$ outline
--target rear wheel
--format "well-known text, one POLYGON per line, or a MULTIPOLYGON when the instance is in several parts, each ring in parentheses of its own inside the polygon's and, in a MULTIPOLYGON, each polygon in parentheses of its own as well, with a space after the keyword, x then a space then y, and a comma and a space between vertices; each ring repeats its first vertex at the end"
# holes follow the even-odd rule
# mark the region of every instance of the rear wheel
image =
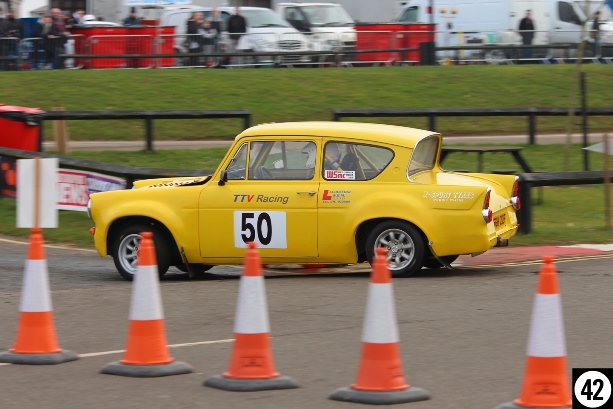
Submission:
POLYGON ((161 277, 168 271, 170 260, 170 256, 169 243, 163 234, 157 229, 152 226, 144 224, 126 225, 120 231, 116 238, 112 247, 112 256, 116 267, 119 274, 127 280, 131 281, 137 268, 138 254, 138 249, 142 238, 141 232, 152 232, 155 249, 159 277, 161 277))
POLYGON ((425 248, 422 236, 416 228, 408 223, 401 221, 393 220, 379 223, 369 235, 366 241, 366 252, 368 259, 372 264, 376 249, 380 247, 386 249, 387 253, 388 266, 393 277, 408 277, 420 270, 423 264, 425 248))

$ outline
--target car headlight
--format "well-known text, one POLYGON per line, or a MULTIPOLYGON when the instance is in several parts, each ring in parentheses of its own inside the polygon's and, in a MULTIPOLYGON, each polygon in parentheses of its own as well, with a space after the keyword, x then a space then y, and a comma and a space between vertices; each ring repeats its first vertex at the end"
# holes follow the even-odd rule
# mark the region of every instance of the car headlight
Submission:
POLYGON ((87 215, 90 219, 92 218, 91 213, 91 209, 92 201, 93 200, 89 199, 87 205, 87 215))
POLYGON ((274 43, 270 41, 263 39, 257 39, 256 42, 257 47, 261 49, 273 49, 274 47, 274 43))

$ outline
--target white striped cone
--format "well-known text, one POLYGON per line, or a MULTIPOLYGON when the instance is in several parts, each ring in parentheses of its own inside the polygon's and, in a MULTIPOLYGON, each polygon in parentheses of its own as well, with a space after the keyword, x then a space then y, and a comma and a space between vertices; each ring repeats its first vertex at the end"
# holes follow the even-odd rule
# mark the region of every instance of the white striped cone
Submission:
POLYGON ((101 373, 137 377, 154 377, 189 373, 193 371, 190 365, 176 361, 169 355, 164 326, 164 317, 159 282, 159 278, 152 233, 143 231, 138 253, 138 266, 133 281, 130 314, 130 320, 126 350, 123 359, 118 362, 111 363, 102 368, 101 373))
POLYGON ((399 345, 399 339, 391 278, 384 249, 379 247, 373 263, 373 269, 369 286, 368 297, 362 337, 363 350, 356 381, 350 388, 341 388, 330 395, 330 399, 373 404, 390 404, 426 400, 430 398, 427 392, 419 388, 409 386, 405 381, 400 358, 399 345))
POLYGON ((496 409, 511 408, 569 408, 572 404, 566 366, 566 350, 561 302, 558 286, 556 269, 553 264, 553 257, 546 256, 539 275, 539 280, 533 308, 527 350, 527 358, 524 378, 519 398, 512 402, 499 405, 496 409))
POLYGON ((56 364, 75 360, 79 358, 75 353, 61 349, 58 344, 54 325, 47 264, 44 251, 42 231, 40 228, 32 228, 31 233, 28 254, 25 264, 22 293, 20 303, 20 316, 16 339, 13 348, 8 352, 0 354, 0 362, 7 362, 25 364, 56 364))
POLYGON ((235 340, 228 370, 221 376, 215 376, 205 380, 204 385, 226 390, 244 391, 297 388, 298 384, 291 378, 279 375, 275 370, 270 343, 270 329, 265 291, 264 279, 262 273, 260 259, 254 243, 250 241, 245 260, 245 267, 240 280, 238 299, 234 328, 235 340))

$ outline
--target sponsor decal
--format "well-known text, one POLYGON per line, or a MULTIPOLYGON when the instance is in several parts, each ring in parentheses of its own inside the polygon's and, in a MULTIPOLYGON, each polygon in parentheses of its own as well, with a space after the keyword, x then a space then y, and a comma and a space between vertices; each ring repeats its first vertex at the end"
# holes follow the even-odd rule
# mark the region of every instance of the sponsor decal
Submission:
POLYGON ((342 180, 355 180, 355 171, 351 171, 331 170, 326 170, 325 173, 325 179, 342 180))
POLYGON ((233 197, 234 197, 233 202, 238 203, 250 203, 254 201, 258 203, 276 203, 287 204, 289 200, 289 196, 282 196, 276 195, 270 196, 266 195, 242 194, 234 194, 233 197))
POLYGON ((465 200, 469 200, 474 199, 475 194, 474 192, 456 191, 424 191, 423 198, 426 199, 430 199, 434 202, 462 202, 465 200))
POLYGON ((324 190, 322 196, 322 203, 347 204, 351 202, 348 196, 352 192, 349 190, 324 190))
POLYGON ((126 183, 123 179, 86 171, 78 171, 74 170, 58 169, 56 190, 57 194, 57 208, 64 210, 87 211, 87 203, 91 194, 106 191, 125 189, 126 183))

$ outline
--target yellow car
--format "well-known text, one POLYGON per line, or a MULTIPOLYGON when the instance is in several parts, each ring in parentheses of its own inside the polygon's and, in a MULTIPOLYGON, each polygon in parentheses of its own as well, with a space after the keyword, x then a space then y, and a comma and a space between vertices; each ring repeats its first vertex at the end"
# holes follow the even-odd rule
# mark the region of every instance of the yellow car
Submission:
POLYGON ((216 172, 206 177, 143 180, 135 183, 134 189, 92 194, 88 209, 96 227, 91 230, 100 256, 111 255, 120 274, 130 280, 136 269, 138 242, 142 231, 153 231, 160 276, 172 265, 194 274, 205 272, 214 265, 242 264, 247 242, 255 241, 264 264, 351 264, 371 261, 378 247, 387 248, 389 267, 394 277, 408 277, 424 267, 447 267, 461 254, 479 254, 495 246, 505 245, 517 233, 518 177, 507 175, 455 173, 440 169, 442 136, 434 132, 390 125, 338 122, 298 122, 257 125, 238 135, 216 172))

